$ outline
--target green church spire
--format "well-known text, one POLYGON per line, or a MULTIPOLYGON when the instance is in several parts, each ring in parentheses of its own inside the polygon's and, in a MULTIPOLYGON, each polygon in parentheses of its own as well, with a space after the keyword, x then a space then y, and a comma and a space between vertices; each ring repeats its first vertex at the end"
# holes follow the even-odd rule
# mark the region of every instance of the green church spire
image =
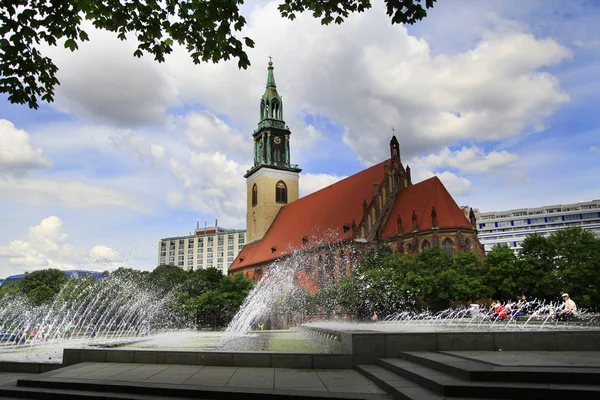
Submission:
POLYGON ((246 178, 250 176, 260 168, 264 167, 297 173, 301 171, 297 165, 290 164, 290 137, 291 133, 283 118, 283 104, 282 97, 278 94, 275 83, 273 63, 270 56, 267 71, 267 80, 266 89, 260 100, 260 117, 257 129, 253 132, 254 150, 254 165, 245 175, 246 178))
POLYGON ((258 128, 272 128, 287 129, 283 118, 283 102, 281 97, 278 93, 276 87, 274 75, 274 69, 271 57, 269 57, 267 80, 266 89, 261 99, 260 106, 260 116, 258 128))

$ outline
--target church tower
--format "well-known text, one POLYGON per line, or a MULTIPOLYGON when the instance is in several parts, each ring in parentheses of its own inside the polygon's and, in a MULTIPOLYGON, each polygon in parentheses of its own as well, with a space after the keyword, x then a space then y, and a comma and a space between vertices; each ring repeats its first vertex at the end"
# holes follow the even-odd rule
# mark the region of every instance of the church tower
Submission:
POLYGON ((275 218, 281 207, 299 198, 299 173, 301 169, 296 165, 290 165, 290 131, 283 119, 283 101, 276 88, 273 70, 273 63, 269 60, 266 89, 260 101, 260 117, 257 129, 253 132, 254 154, 254 165, 245 175, 247 187, 246 243, 251 243, 263 238, 275 218))

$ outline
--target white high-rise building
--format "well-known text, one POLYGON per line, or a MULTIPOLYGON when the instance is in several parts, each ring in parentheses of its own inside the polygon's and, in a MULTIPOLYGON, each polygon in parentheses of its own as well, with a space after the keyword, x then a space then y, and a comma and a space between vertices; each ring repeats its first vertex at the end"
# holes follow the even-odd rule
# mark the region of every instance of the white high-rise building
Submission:
POLYGON ((204 269, 212 267, 219 269, 223 274, 227 275, 229 266, 244 246, 245 242, 245 230, 238 230, 221 228, 215 225, 215 227, 197 228, 194 235, 161 239, 158 244, 158 265, 166 265, 177 266, 186 270, 191 270, 204 269))
POLYGON ((474 209, 477 223, 478 238, 487 253, 496 245, 506 245, 518 252, 521 248, 522 242, 529 234, 536 233, 547 237, 553 232, 568 227, 579 226, 583 229, 592 231, 596 236, 600 238, 600 200, 594 200, 580 203, 547 206, 536 208, 530 208, 516 209, 505 211, 480 213, 477 209, 474 209))

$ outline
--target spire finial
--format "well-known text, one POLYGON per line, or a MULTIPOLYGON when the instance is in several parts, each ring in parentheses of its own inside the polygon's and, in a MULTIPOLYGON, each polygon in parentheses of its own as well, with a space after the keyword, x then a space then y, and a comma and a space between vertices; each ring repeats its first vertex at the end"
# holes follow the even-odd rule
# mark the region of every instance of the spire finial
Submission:
POLYGON ((268 55, 269 60, 268 67, 267 86, 265 87, 270 88, 276 88, 275 79, 274 80, 272 57, 268 55))
POLYGON ((391 130, 393 134, 394 137, 395 135, 395 129, 392 125, 391 130))

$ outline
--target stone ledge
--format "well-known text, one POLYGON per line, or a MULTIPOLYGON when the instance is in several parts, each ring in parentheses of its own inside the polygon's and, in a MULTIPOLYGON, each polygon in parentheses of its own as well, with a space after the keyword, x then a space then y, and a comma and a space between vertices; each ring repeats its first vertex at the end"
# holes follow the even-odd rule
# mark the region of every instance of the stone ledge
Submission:
POLYGON ((158 364, 199 365, 214 366, 257 367, 291 368, 306 369, 314 368, 331 369, 353 369, 352 356, 345 354, 295 353, 259 352, 196 352, 186 351, 138 350, 111 349, 107 350, 84 349, 64 349, 63 354, 64 366, 85 362, 147 363, 158 364))
POLYGON ((55 370, 63 367, 63 365, 58 363, 43 363, 23 362, 1 361, 0 364, 0 372, 9 373, 35 373, 37 374, 55 370))

